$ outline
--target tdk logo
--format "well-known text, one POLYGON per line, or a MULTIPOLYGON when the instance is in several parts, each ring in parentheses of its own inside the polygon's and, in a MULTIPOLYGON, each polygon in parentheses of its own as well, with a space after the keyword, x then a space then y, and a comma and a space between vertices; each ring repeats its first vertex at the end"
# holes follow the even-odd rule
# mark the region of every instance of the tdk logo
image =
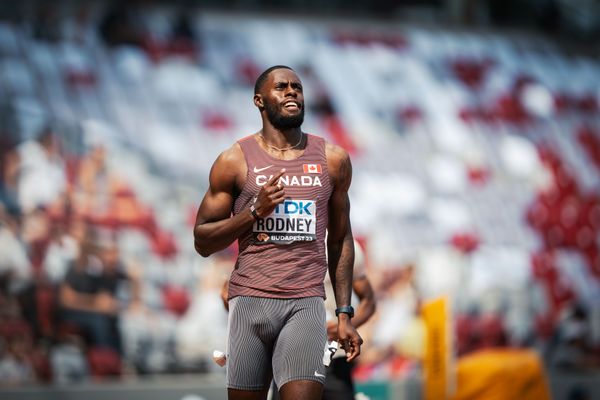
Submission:
POLYGON ((314 207, 314 201, 306 200, 300 200, 296 201, 292 200, 285 200, 283 204, 277 205, 274 211, 275 214, 280 214, 291 215, 295 214, 302 215, 314 215, 311 211, 314 207))

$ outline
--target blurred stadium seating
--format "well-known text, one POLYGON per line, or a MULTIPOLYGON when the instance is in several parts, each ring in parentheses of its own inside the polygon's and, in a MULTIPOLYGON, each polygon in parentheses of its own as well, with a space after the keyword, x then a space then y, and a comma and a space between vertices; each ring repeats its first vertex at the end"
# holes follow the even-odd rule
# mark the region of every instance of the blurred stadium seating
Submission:
POLYGON ((369 269, 380 303, 378 314, 363 329, 367 344, 356 376, 362 382, 403 380, 418 375, 420 340, 413 329, 421 301, 449 293, 455 314, 456 351, 460 356, 488 346, 534 347, 543 356, 548 368, 600 370, 600 63, 596 57, 568 54, 550 41, 534 35, 329 21, 196 11, 180 15, 177 8, 163 3, 137 8, 111 10, 104 1, 60 7, 52 20, 0 21, 0 97, 2 229, 0 233, 2 295, 0 385, 178 373, 223 373, 209 361, 214 348, 223 348, 227 317, 218 298, 221 283, 233 264, 234 247, 209 260, 195 255, 191 232, 197 204, 206 189, 209 169, 217 155, 235 140, 255 132, 260 123, 250 97, 256 75, 271 64, 290 64, 304 80, 308 111, 304 128, 348 149, 353 158, 354 178, 351 192, 353 229, 366 247, 369 269), (76 221, 83 221, 117 243, 120 260, 139 287, 138 298, 128 288, 116 293, 120 301, 122 357, 93 346, 80 330, 58 320, 60 289, 69 263, 77 253, 76 221), (561 357, 563 347, 576 346, 582 357, 561 357), (76 374, 69 365, 85 365, 85 374, 76 374))

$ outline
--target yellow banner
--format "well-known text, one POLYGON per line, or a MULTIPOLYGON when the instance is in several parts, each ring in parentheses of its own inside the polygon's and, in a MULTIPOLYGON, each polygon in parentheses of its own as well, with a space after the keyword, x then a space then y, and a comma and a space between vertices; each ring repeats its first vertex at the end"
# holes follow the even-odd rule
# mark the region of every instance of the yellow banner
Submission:
POLYGON ((524 349, 498 348, 500 349, 487 349, 472 353, 460 358, 457 364, 457 373, 458 389, 451 400, 471 400, 475 399, 490 400, 550 400, 551 396, 542 361, 535 351, 524 349))
POLYGON ((453 366, 451 362, 453 358, 450 328, 450 316, 448 300, 445 296, 425 303, 422 310, 423 318, 425 322, 427 333, 425 347, 425 353, 423 361, 424 387, 424 400, 444 400, 449 398, 454 392, 453 366))

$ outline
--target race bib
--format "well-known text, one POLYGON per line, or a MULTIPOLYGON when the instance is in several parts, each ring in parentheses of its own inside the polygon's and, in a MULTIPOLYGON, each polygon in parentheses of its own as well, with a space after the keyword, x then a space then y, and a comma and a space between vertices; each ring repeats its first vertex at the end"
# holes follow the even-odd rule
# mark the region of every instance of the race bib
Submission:
POLYGON ((316 240, 316 202, 312 200, 293 200, 289 199, 278 205, 270 215, 256 220, 253 225, 253 235, 257 244, 264 244, 268 243, 285 244, 304 241, 305 242, 316 240))

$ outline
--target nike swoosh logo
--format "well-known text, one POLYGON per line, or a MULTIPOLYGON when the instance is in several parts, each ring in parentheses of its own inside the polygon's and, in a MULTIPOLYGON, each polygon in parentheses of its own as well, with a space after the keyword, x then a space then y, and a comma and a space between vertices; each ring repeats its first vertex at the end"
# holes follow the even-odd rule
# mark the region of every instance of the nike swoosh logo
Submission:
POLYGON ((254 170, 253 168, 254 173, 258 173, 263 171, 272 167, 274 165, 268 165, 268 166, 261 168, 254 167, 254 170))
POLYGON ((325 375, 321 374, 316 371, 314 372, 314 376, 319 377, 323 377, 324 379, 325 375))

